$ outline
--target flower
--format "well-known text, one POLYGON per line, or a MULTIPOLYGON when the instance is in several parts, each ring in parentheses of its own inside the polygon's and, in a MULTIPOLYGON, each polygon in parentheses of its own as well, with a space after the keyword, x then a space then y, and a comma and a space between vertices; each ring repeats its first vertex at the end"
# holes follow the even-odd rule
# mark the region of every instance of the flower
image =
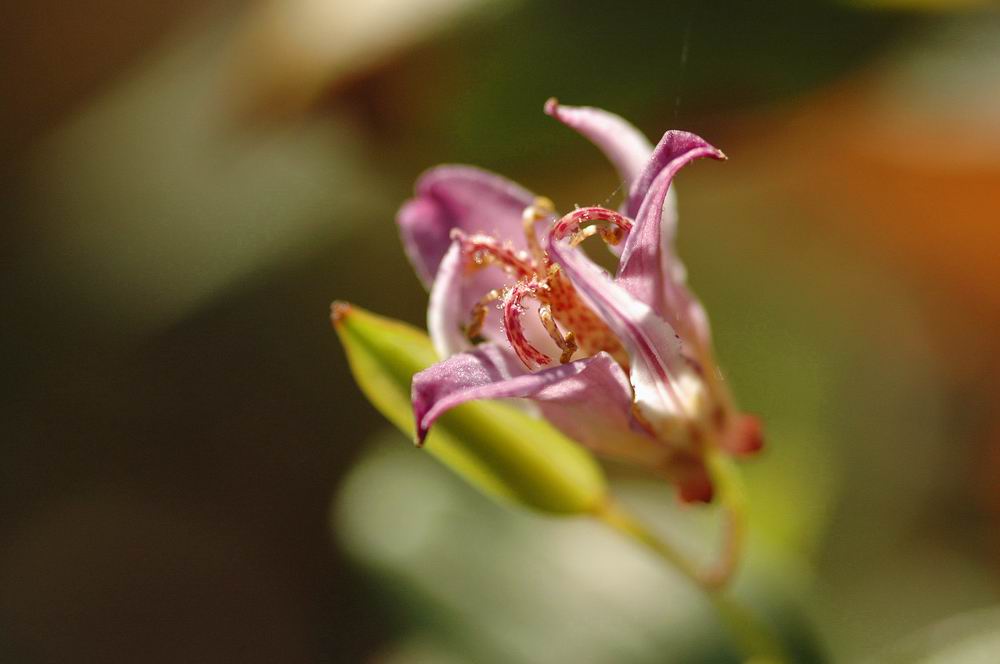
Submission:
POLYGON ((558 217, 552 203, 499 176, 468 166, 439 166, 422 175, 397 217, 402 239, 415 271, 430 289, 427 328, 442 361, 413 376, 412 398, 418 446, 439 415, 460 404, 479 399, 523 399, 568 436, 601 455, 637 463, 663 475, 677 486, 682 501, 710 501, 714 492, 705 461, 712 447, 737 456, 754 452, 763 444, 758 419, 738 412, 714 361, 707 316, 685 284, 685 270, 672 248, 677 216, 672 179, 683 166, 698 158, 726 159, 724 154, 693 133, 669 130, 654 148, 639 131, 618 116, 595 108, 562 106, 554 98, 545 104, 546 113, 587 137, 608 156, 628 191, 620 210, 586 206, 558 217), (614 278, 593 262, 577 245, 596 234, 621 258, 614 278))

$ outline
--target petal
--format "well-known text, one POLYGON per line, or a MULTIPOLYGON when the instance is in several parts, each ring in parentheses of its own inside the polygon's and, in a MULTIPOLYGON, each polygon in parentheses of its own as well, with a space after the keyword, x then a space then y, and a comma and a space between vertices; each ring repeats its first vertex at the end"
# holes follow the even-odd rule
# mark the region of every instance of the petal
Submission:
POLYGON ((528 398, 539 404, 545 417, 568 436, 599 453, 650 465, 661 465, 668 452, 637 427, 631 414, 632 394, 625 374, 613 359, 605 353, 534 373, 527 372, 514 356, 497 345, 484 344, 474 351, 457 355, 414 376, 412 393, 419 443, 438 417, 448 410, 463 403, 481 399, 528 398))
POLYGON ((683 433, 676 430, 677 422, 695 417, 705 385, 683 352, 681 339, 670 325, 662 319, 647 305, 634 297, 580 251, 569 247, 565 243, 552 240, 550 235, 546 248, 580 294, 617 336, 625 347, 630 359, 630 380, 634 389, 636 405, 659 435, 669 440, 683 433))
MULTIPOLYGON (((676 160, 692 150, 706 147, 718 154, 717 158, 725 158, 723 154, 698 136, 689 132, 674 130, 670 130, 665 133, 644 165, 640 174, 631 184, 625 207, 625 215, 635 217, 652 184, 661 171, 676 160)), ((672 204, 676 199, 670 194, 667 201, 668 205, 672 204)))
POLYGON ((545 113, 553 117, 582 134, 603 151, 627 186, 631 186, 642 171, 651 154, 652 147, 644 135, 631 124, 619 116, 597 108, 566 106, 560 105, 554 97, 545 103, 545 113))
POLYGON ((534 203, 535 197, 522 187, 500 176, 469 166, 447 165, 432 169, 419 178, 415 187, 416 196, 404 203, 396 216, 405 249, 416 272, 425 285, 429 286, 451 242, 450 233, 454 227, 470 233, 477 232, 486 233, 500 239, 510 241, 519 249, 524 246, 521 216, 525 208, 534 203))
POLYGON ((683 287, 683 266, 673 257, 672 244, 677 212, 668 203, 671 180, 684 165, 699 157, 725 158, 724 154, 692 133, 675 131, 666 134, 656 149, 661 153, 650 160, 650 164, 664 163, 649 186, 636 217, 636 221, 625 243, 616 280, 630 293, 673 324, 681 324, 690 315, 689 302, 694 300, 683 287))
POLYGON ((416 423, 416 436, 418 444, 422 443, 434 421, 449 409, 472 400, 490 398, 500 398, 507 395, 489 393, 496 386, 509 386, 514 379, 530 376, 514 357, 496 344, 485 344, 470 352, 457 354, 414 375, 411 388, 411 397, 416 423))
POLYGON ((638 423, 633 412, 633 392, 627 376, 619 364, 607 353, 601 353, 573 364, 588 363, 578 374, 537 393, 534 398, 538 401, 543 415, 565 434, 602 456, 628 461, 660 470, 668 463, 672 450, 656 441, 651 434, 638 423))
MULTIPOLYGON (((468 323, 475 300, 466 295, 469 290, 469 278, 464 267, 460 241, 454 240, 441 261, 432 285, 428 305, 427 322, 428 332, 438 356, 444 359, 471 346, 462 328, 468 323)), ((488 293, 491 288, 486 287, 482 294, 488 293)), ((482 275, 475 275, 481 279, 482 275)))

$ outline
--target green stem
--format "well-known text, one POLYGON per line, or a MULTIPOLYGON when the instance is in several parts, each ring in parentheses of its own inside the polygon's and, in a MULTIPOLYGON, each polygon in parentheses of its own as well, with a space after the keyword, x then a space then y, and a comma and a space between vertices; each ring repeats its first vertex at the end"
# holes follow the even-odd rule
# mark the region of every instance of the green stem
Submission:
POLYGON ((720 556, 714 567, 703 573, 702 578, 706 584, 721 588, 726 585, 735 572, 742 555, 745 543, 747 516, 747 503, 742 479, 731 458, 712 449, 707 453, 706 462, 712 483, 718 494, 718 499, 722 509, 723 525, 723 542, 720 556))
POLYGON ((756 664, 788 662, 780 641, 771 628, 751 611, 725 592, 723 587, 734 571, 742 549, 745 532, 745 500, 739 476, 729 460, 717 454, 710 454, 708 459, 709 469, 726 516, 727 523, 723 553, 719 561, 707 571, 700 571, 696 565, 664 540, 653 533, 641 522, 616 504, 610 502, 594 515, 609 526, 644 546, 666 562, 703 590, 724 623, 731 632, 747 657, 747 661, 756 664))

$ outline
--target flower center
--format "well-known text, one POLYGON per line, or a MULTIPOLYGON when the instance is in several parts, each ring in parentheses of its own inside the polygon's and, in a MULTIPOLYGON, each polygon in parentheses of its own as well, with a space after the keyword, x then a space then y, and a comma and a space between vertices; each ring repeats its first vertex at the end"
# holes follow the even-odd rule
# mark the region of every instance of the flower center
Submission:
MULTIPOLYGON (((499 301, 505 334, 515 353, 529 369, 550 364, 553 359, 532 344, 524 327, 524 317, 528 310, 524 300, 533 299, 538 303, 537 314, 542 327, 560 351, 559 362, 568 363, 578 351, 589 357, 601 351, 609 352, 627 371, 628 360, 622 344, 604 322, 581 298, 573 286, 540 245, 537 233, 538 222, 555 217, 554 206, 548 198, 538 198, 533 205, 525 209, 522 218, 528 251, 520 251, 486 234, 466 235, 457 230, 452 233, 461 243, 461 251, 470 272, 492 265, 499 267, 514 280, 503 289, 495 289, 483 295, 474 306, 464 333, 474 344, 482 340, 481 333, 491 303, 499 301)), ((573 247, 596 234, 607 244, 616 245, 630 231, 632 222, 617 212, 597 207, 578 209, 553 222, 547 231, 555 241, 569 237, 573 247)))

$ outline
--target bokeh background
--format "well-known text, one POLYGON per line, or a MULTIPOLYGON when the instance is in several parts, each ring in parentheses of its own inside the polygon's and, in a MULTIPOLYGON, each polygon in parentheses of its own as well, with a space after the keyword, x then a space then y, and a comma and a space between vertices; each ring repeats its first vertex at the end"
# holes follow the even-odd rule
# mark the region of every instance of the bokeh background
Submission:
MULTIPOLYGON (((754 512, 751 554, 737 590, 783 625, 803 661, 1000 662, 1000 238, 1000 14, 987 3, 918 1, 816 2, 521 0, 294 0, 150 2, 7 2, 1 10, 0 195, 3 312, 0 456, 0 660, 12 662, 722 662, 733 659, 704 600, 640 551, 586 522, 538 517, 482 498, 387 427, 356 390, 327 317, 334 297, 422 325, 426 298, 400 248, 392 217, 421 169, 440 162, 472 162, 504 173, 560 205, 614 203, 620 184, 595 149, 541 113, 544 99, 601 106, 630 118, 655 140, 667 127, 693 130, 727 151, 728 163, 698 163, 679 176, 680 252, 713 320, 719 355, 743 406, 765 418, 769 448, 746 466, 754 512)), ((703 514, 678 508, 667 488, 627 469, 611 468, 615 487, 634 508, 699 551, 712 545, 703 514)))

